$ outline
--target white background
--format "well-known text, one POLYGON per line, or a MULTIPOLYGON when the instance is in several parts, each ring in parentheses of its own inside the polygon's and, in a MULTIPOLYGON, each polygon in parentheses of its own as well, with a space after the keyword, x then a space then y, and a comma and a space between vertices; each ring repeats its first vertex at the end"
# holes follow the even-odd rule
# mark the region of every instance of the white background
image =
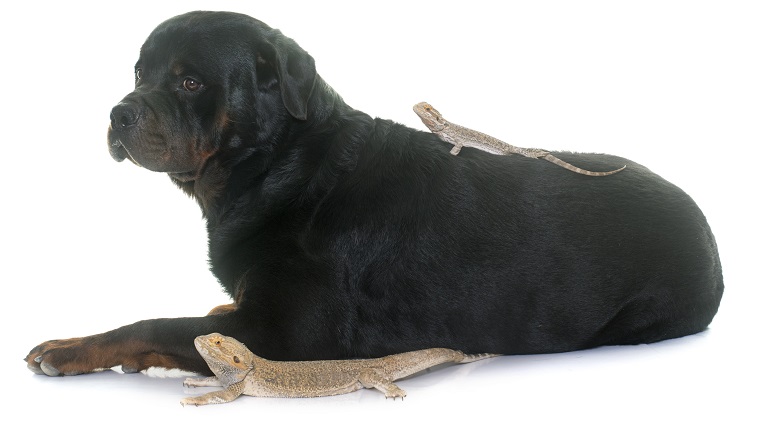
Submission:
POLYGON ((758 428, 758 374, 756 361, 758 280, 757 179, 760 136, 760 15, 754 1, 656 1, 406 2, 262 1, 233 2, 188 0, 183 2, 30 2, 1 11, 0 169, 2 230, 0 286, 2 297, 2 419, 19 418, 25 427, 44 428, 63 422, 85 428, 173 427, 192 428, 331 428, 436 426, 524 428, 758 428), (556 355, 503 357, 471 365, 444 368, 399 383, 410 394, 405 401, 387 401, 377 392, 368 390, 336 398, 296 400, 242 398, 228 405, 181 409, 178 401, 185 396, 180 380, 108 373, 76 377, 49 378, 32 375, 21 360, 32 347, 44 340, 93 334, 146 318, 200 315, 228 300, 206 268, 204 225, 198 207, 172 185, 166 176, 110 160, 105 140, 110 108, 132 89, 134 63, 143 40, 164 19, 194 9, 236 10, 254 16, 290 36, 315 57, 319 73, 356 109, 422 129, 410 106, 425 99, 452 121, 479 129, 519 146, 611 153, 635 159, 684 189, 701 205, 718 240, 725 271, 726 291, 720 312, 708 332, 675 341, 631 347, 613 347, 556 355))

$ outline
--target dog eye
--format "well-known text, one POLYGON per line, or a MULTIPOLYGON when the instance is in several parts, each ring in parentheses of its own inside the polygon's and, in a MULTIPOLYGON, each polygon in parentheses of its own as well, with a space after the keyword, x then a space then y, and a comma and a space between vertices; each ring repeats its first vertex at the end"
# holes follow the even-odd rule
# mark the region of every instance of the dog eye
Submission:
POLYGON ((183 83, 183 88, 186 90, 190 92, 194 92, 199 90, 202 88, 202 84, 198 81, 192 78, 186 78, 183 83))
POLYGON ((142 72, 143 72, 141 68, 136 68, 135 71, 135 80, 138 81, 142 78, 142 72))

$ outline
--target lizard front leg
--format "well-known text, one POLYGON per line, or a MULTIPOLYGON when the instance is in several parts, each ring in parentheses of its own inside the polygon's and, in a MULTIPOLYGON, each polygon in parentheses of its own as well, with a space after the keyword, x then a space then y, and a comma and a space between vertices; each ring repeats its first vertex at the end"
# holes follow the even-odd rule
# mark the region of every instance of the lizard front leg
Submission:
POLYGON ((236 383, 229 386, 223 390, 211 392, 197 397, 188 397, 182 400, 181 401, 182 406, 189 405, 193 405, 197 406, 211 404, 217 404, 230 402, 234 400, 243 393, 245 382, 241 380, 241 382, 236 383))
POLYGON ((183 384, 186 387, 219 387, 224 386, 215 375, 211 377, 201 378, 186 378, 183 384))
POLYGON ((361 372, 358 378, 359 382, 366 388, 375 388, 384 393, 386 398, 395 398, 399 397, 403 399, 406 395, 405 391, 401 389, 389 378, 380 373, 377 369, 371 369, 366 369, 361 372))
POLYGON ((450 154, 454 155, 458 155, 463 147, 465 146, 465 140, 458 136, 453 135, 446 133, 444 130, 439 133, 436 133, 437 135, 447 142, 455 146, 450 150, 450 154))

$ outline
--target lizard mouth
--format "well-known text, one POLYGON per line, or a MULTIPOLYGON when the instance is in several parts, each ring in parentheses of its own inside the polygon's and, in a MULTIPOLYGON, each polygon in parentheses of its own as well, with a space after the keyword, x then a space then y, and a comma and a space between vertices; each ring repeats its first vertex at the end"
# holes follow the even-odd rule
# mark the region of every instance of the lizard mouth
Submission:
POLYGON ((243 357, 244 352, 237 350, 234 339, 231 342, 220 335, 212 334, 213 335, 199 336, 194 339, 194 346, 214 374, 228 383, 235 383, 243 380, 246 376, 253 368, 253 364, 247 357, 243 357))
MULTIPOLYGON (((206 356, 212 352, 210 347, 214 344, 209 340, 205 339, 201 336, 194 339, 194 345, 198 352, 205 356, 206 356)), ((218 348, 213 348, 219 353, 221 353, 218 348)))

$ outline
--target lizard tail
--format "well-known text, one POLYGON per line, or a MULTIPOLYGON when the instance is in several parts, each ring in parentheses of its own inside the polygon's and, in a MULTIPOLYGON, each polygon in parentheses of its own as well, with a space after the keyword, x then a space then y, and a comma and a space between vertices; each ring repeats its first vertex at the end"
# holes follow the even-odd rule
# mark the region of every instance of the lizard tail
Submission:
POLYGON ((553 163, 573 172, 589 176, 606 176, 614 174, 621 171, 628 166, 624 166, 618 169, 612 171, 602 172, 589 171, 575 166, 560 159, 550 154, 546 154, 543 158, 548 161, 553 163))
POLYGON ((474 354, 465 354, 461 352, 457 351, 459 356, 456 362, 461 364, 464 363, 468 363, 485 359, 496 357, 502 354, 492 354, 488 353, 474 354))

